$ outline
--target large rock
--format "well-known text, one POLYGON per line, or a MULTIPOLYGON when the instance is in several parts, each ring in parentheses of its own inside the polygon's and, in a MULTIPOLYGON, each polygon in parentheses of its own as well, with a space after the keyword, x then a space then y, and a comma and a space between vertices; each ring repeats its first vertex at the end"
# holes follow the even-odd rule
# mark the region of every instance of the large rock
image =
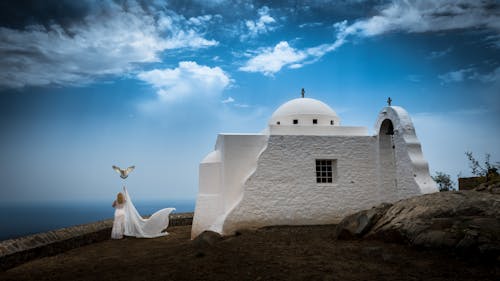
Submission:
MULTIPOLYGON (((396 202, 368 229, 365 226, 354 232, 354 237, 375 238, 390 242, 407 243, 418 246, 459 250, 463 252, 476 252, 495 255, 500 254, 500 195, 470 191, 461 191, 459 192, 443 192, 424 195, 396 202)), ((341 234, 349 231, 349 227, 355 224, 342 221, 335 233, 341 234)), ((352 221, 363 220, 367 215, 367 210, 350 216, 344 220, 352 221)))
POLYGON ((223 238, 219 233, 207 230, 203 232, 199 235, 192 241, 195 251, 195 257, 200 258, 206 256, 207 251, 209 251, 215 244, 223 239, 223 238))
POLYGON ((497 177, 497 180, 484 183, 481 184, 474 189, 476 191, 486 191, 495 194, 500 194, 500 179, 499 181, 497 177))
POLYGON ((198 248, 204 248, 213 246, 217 242, 222 240, 222 236, 218 233, 211 231, 207 231, 209 230, 203 232, 194 239, 193 242, 194 246, 198 248))
POLYGON ((344 218, 339 225, 335 228, 335 237, 339 239, 346 239, 361 238, 367 233, 371 230, 371 229, 378 221, 387 211, 393 204, 385 203, 382 205, 350 215, 344 218))

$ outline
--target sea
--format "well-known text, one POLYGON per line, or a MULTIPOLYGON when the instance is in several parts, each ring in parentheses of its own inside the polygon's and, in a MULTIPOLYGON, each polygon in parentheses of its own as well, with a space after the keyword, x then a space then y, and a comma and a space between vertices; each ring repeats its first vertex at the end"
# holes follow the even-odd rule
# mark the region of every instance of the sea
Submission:
MULTIPOLYGON (((2 203, 0 206, 0 241, 23 236, 57 229, 76 225, 85 224, 107 219, 113 218, 114 212, 110 202, 99 202, 93 201, 91 202, 61 202, 39 203, 2 203)), ((195 200, 150 200, 146 201, 134 200, 134 204, 136 208, 141 215, 149 215, 160 209, 170 207, 176 208, 175 213, 193 212, 195 207, 195 200)))

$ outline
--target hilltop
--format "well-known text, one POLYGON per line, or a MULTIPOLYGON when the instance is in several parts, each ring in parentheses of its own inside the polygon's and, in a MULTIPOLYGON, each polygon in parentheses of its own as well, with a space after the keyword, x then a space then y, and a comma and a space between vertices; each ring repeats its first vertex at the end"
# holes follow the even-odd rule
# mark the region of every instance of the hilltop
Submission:
POLYGON ((55 256, 38 259, 0 273, 0 279, 5 280, 227 280, 500 280, 500 272, 497 248, 499 233, 499 195, 471 191, 467 192, 444 192, 421 196, 374 208, 377 219, 366 224, 367 220, 359 219, 352 236, 346 235, 349 219, 338 225, 302 226, 277 226, 239 232, 236 236, 221 238, 209 233, 194 241, 189 240, 190 226, 169 227, 170 236, 153 239, 142 239, 128 238, 121 240, 109 240, 74 249, 55 256), (468 243, 466 247, 457 247, 464 238, 478 243, 468 243), (428 241, 456 241, 460 242, 437 245, 428 241), (438 234, 443 229, 454 234, 450 236, 438 234), (342 240, 337 239, 340 233, 344 235, 342 240), (463 229, 470 229, 464 235, 463 229))

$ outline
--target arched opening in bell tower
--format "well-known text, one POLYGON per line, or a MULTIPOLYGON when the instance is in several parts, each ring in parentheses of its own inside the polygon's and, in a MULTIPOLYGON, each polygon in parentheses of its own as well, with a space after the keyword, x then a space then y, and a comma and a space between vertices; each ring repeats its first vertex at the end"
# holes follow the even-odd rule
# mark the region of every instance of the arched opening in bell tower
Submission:
POLYGON ((396 153, 395 132, 393 122, 389 119, 385 119, 381 124, 378 134, 379 156, 379 180, 384 196, 390 196, 388 197, 396 196, 397 192, 397 185, 396 160, 396 153))

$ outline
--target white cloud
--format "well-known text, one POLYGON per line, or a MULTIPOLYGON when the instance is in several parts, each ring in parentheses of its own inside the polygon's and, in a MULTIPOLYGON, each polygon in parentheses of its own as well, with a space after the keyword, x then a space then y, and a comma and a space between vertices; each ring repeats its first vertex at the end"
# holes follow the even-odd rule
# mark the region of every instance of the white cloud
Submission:
POLYGON ((474 68, 465 68, 467 69, 462 69, 454 71, 451 71, 447 73, 438 76, 438 78, 443 81, 442 82, 446 83, 461 82, 469 78, 474 72, 474 68))
POLYGON ((406 76, 406 79, 411 82, 417 83, 421 81, 421 76, 419 75, 411 74, 406 76))
POLYGON ((267 6, 263 6, 258 12, 259 17, 256 21, 250 20, 246 20, 245 25, 248 33, 240 35, 240 40, 245 40, 255 38, 260 35, 266 33, 275 29, 276 25, 272 25, 276 23, 276 20, 268 14, 270 10, 267 6))
POLYGON ((166 101, 171 101, 185 98, 193 96, 204 97, 209 97, 218 96, 230 85, 231 81, 230 77, 220 67, 211 67, 199 65, 195 62, 189 61, 184 61, 179 63, 178 68, 168 69, 156 69, 149 71, 140 72, 137 77, 141 80, 146 82, 157 89, 157 93, 161 100, 166 101))
POLYGON ((126 9, 114 2, 110 2, 99 10, 85 17, 81 22, 65 27, 56 24, 46 27, 39 25, 32 25, 23 30, 0 27, 0 85, 8 87, 40 86, 52 84, 62 85, 88 83, 101 76, 123 74, 133 69, 137 63, 143 63, 159 61, 158 55, 165 50, 183 48, 200 48, 218 45, 217 41, 205 39, 195 26, 211 19, 210 17, 202 17, 188 20, 174 13, 167 14, 163 11, 154 12, 146 12, 137 2, 129 1, 126 9))
POLYGON ((495 34, 497 35, 493 35, 487 36, 484 41, 491 45, 497 48, 500 48, 500 34, 495 34))
POLYGON ((452 51, 452 47, 450 47, 446 49, 441 51, 434 51, 430 53, 429 58, 430 59, 436 59, 441 58, 447 55, 452 51))
POLYGON ((221 102, 225 104, 228 103, 232 103, 236 100, 233 99, 235 98, 229 97, 228 98, 221 101, 221 102))
MULTIPOLYGON (((389 4, 384 6, 377 15, 367 19, 357 21, 349 25, 344 21, 333 24, 337 31, 337 37, 334 42, 303 50, 297 50, 289 46, 285 40, 281 42, 273 48, 264 48, 259 50, 256 56, 250 59, 240 70, 251 72, 260 72, 266 75, 270 76, 279 71, 285 66, 294 69, 299 68, 306 64, 315 62, 325 54, 336 49, 345 43, 350 36, 371 37, 394 31, 416 33, 457 29, 476 28, 486 28, 496 32, 500 31, 500 18, 496 12, 491 10, 497 9, 492 2, 486 1, 462 0, 445 0, 441 1, 421 0, 410 0, 408 1, 393 1, 389 4)), ((450 73, 439 78, 446 82, 462 81, 470 70, 463 70, 455 73, 450 73)), ((431 58, 442 57, 452 50, 448 49, 444 51, 431 54, 431 58)), ((496 76, 479 76, 475 79, 483 81, 497 79, 496 76)))
POLYGON ((303 67, 303 64, 297 63, 295 63, 288 66, 290 69, 297 69, 303 67))
MULTIPOLYGON (((498 31, 500 27, 500 17, 489 10, 488 1, 480 2, 470 0, 454 1, 449 0, 443 1, 427 1, 394 1, 382 9, 377 15, 365 20, 359 20, 348 26, 347 21, 338 22, 333 26, 338 30, 335 42, 303 50, 298 50, 290 47, 286 41, 282 41, 273 48, 265 48, 260 50, 257 55, 245 63, 239 70, 250 72, 260 72, 266 75, 270 76, 279 71, 285 66, 292 69, 300 68, 307 64, 315 62, 327 53, 332 51, 343 45, 347 40, 349 36, 374 36, 393 31, 414 32, 423 32, 455 29, 484 27, 498 31)), ((446 82, 462 81, 470 70, 462 70, 457 72, 444 75, 439 78, 446 82)), ((451 48, 443 51, 432 53, 431 58, 441 57, 451 52, 451 48)), ((479 76, 475 79, 483 81, 497 79, 496 74, 492 76, 479 76)))
POLYGON ((204 16, 193 17, 189 18, 188 22, 196 26, 201 26, 212 20, 213 16, 211 15, 202 15, 204 16))
POLYGON ((283 67, 288 66, 288 68, 295 69, 303 67, 305 64, 309 64, 315 62, 327 53, 334 50, 342 44, 340 39, 332 44, 324 44, 314 47, 301 50, 293 48, 285 41, 279 42, 274 48, 263 48, 257 51, 257 54, 246 62, 244 66, 240 67, 239 70, 247 72, 260 72, 267 76, 271 76, 280 71, 283 67))
POLYGON ((251 107, 247 104, 237 103, 235 99, 231 97, 228 97, 228 98, 221 101, 221 103, 226 104, 230 104, 235 107, 240 108, 247 108, 251 107))
POLYGON ((309 22, 311 23, 307 23, 301 24, 300 23, 299 28, 313 28, 322 26, 324 24, 321 22, 309 22))
POLYGON ((256 56, 252 58, 243 66, 238 69, 248 72, 261 72, 265 75, 271 75, 281 70, 282 67, 289 64, 295 64, 306 59, 307 55, 303 52, 295 49, 289 46, 288 42, 282 41, 273 48, 268 48, 262 49, 260 53, 256 56))
POLYGON ((497 67, 496 69, 489 73, 481 74, 477 72, 474 72, 472 76, 469 78, 471 79, 480 81, 484 83, 489 83, 500 82, 500 67, 497 67))
POLYGON ((485 83, 491 83, 500 81, 500 67, 498 67, 494 70, 488 73, 479 73, 476 68, 472 67, 471 68, 467 68, 449 72, 438 76, 439 79, 444 83, 453 83, 462 82, 466 80, 476 80, 485 83))
POLYGON ((462 0, 444 0, 440 1, 426 0, 413 0, 411 1, 394 1, 382 9, 379 14, 368 19, 358 21, 347 27, 344 31, 346 35, 354 34, 364 36, 373 36, 393 31, 399 31, 419 33, 424 32, 449 30, 471 28, 486 28, 494 30, 498 32, 500 29, 500 19, 497 12, 492 11, 492 2, 488 1, 462 0))

